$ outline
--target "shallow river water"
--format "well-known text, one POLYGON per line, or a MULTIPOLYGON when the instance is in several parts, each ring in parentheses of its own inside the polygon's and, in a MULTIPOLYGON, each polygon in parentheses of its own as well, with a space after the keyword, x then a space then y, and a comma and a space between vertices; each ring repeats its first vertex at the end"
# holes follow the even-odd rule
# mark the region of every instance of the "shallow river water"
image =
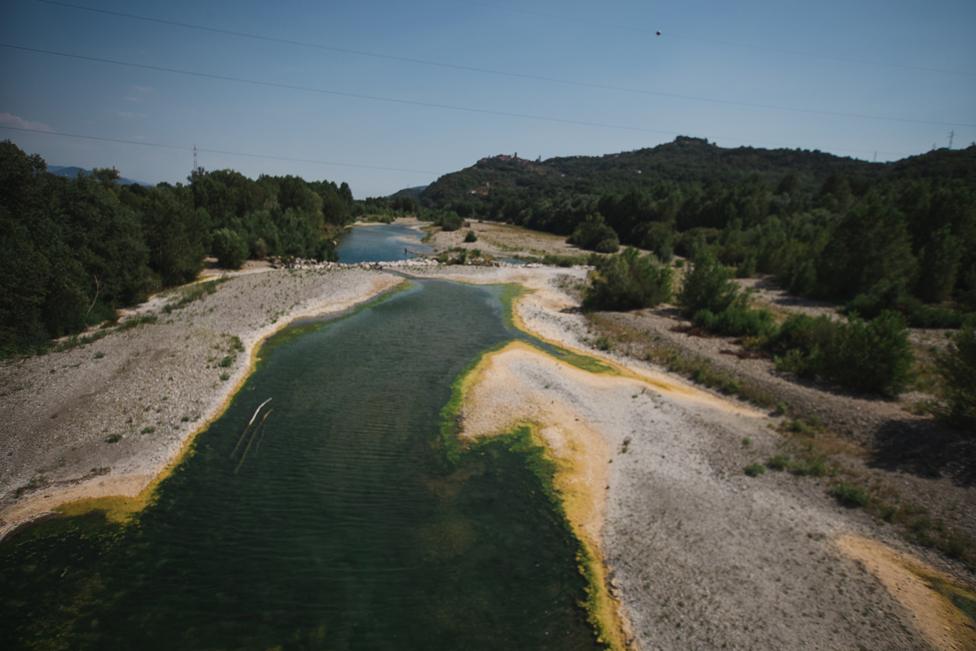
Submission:
POLYGON ((350 263, 405 260, 420 254, 430 253, 432 249, 421 241, 423 233, 414 228, 401 224, 369 224, 371 225, 353 227, 343 237, 336 250, 339 262, 350 263))
POLYGON ((159 487, 157 500, 127 525, 108 524, 100 514, 45 521, 0 543, 0 649, 257 649, 280 648, 365 649, 591 649, 598 648, 582 607, 585 583, 577 567, 578 544, 545 484, 548 467, 526 437, 510 436, 475 445, 450 461, 440 440, 441 411, 450 399, 452 381, 484 351, 517 335, 505 323, 500 287, 486 288, 426 280, 337 320, 292 325, 264 346, 260 363, 224 415, 196 439, 193 453, 159 487), (248 424, 259 405, 269 399, 251 428, 248 424))

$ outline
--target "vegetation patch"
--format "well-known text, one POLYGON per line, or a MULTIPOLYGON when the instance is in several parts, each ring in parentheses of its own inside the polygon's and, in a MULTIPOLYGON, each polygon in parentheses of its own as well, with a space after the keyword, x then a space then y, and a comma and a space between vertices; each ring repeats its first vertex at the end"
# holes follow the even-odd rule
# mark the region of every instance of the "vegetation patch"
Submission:
POLYGON ((176 310, 179 310, 194 302, 214 293, 220 285, 228 280, 227 278, 219 278, 214 280, 200 283, 195 283, 180 291, 177 299, 166 304, 163 308, 164 313, 170 313, 176 310))
POLYGON ((946 404, 945 417, 951 424, 976 434, 976 325, 969 324, 956 335, 948 350, 938 356, 937 368, 943 383, 943 393, 946 404))
POLYGON ((824 316, 815 318, 803 315, 792 315, 765 344, 765 349, 776 355, 777 368, 805 377, 825 380, 859 391, 874 392, 891 397, 896 396, 909 382, 913 359, 904 321, 897 313, 886 312, 868 323, 854 316, 845 323, 824 316))
POLYGON ((766 468, 763 464, 757 463, 753 463, 748 465, 744 468, 744 472, 747 476, 752 477, 757 477, 765 473, 766 468))
POLYGON ((842 505, 849 508, 863 508, 868 504, 869 496, 861 487, 845 483, 838 483, 829 490, 830 494, 842 505))
POLYGON ((589 310, 627 310, 651 307, 671 300, 673 288, 673 275, 670 267, 659 263, 650 255, 641 256, 636 249, 629 248, 619 255, 600 258, 589 276, 589 284, 584 292, 583 307, 589 310))

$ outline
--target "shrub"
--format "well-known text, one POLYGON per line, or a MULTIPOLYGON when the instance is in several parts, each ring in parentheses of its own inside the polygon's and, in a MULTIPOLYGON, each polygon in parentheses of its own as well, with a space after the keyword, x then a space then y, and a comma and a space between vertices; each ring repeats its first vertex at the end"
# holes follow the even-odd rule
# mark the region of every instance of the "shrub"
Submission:
POLYGON ((615 253, 619 248, 619 239, 617 233, 605 223, 602 216, 598 214, 591 214, 578 224, 568 239, 568 242, 582 248, 602 253, 615 253))
POLYGON ((441 227, 442 230, 450 232, 458 230, 463 226, 463 218, 454 211, 438 211, 433 217, 433 223, 441 227))
POLYGON ((968 316, 964 312, 949 307, 925 304, 915 297, 905 294, 897 294, 889 290, 876 290, 869 293, 859 294, 845 305, 844 312, 870 319, 875 317, 887 310, 897 311, 903 314, 909 326, 919 328, 960 328, 968 316))
POLYGON ((885 312, 868 323, 854 316, 846 322, 833 321, 827 317, 812 318, 804 315, 796 315, 789 318, 766 344, 766 348, 778 356, 777 367, 804 377, 818 378, 860 391, 876 392, 889 396, 896 396, 908 382, 913 359, 904 321, 897 313, 885 312))
POLYGON ((712 332, 732 336, 741 336, 764 337, 770 336, 777 330, 773 315, 769 310, 762 308, 750 308, 744 297, 741 296, 722 312, 716 314, 707 309, 702 309, 695 313, 692 320, 695 324, 712 332))
POLYGON ((790 473, 797 476, 823 477, 831 473, 830 468, 827 466, 825 458, 820 457, 800 461, 796 461, 790 464, 789 469, 790 473))
POLYGON ((649 307, 668 301, 672 295, 673 276, 670 268, 659 264, 649 255, 640 256, 636 249, 628 248, 622 254, 597 261, 596 269, 590 273, 590 282, 584 293, 583 308, 588 309, 627 310, 649 307))
POLYGON ((866 506, 869 500, 868 494, 860 487, 844 483, 840 483, 831 488, 830 493, 840 504, 848 508, 856 508, 866 506))
POLYGON ((230 355, 226 355, 220 360, 219 365, 221 368, 225 368, 229 367, 233 364, 234 358, 230 355))
POLYGON ((721 313, 732 305, 739 295, 738 287, 732 282, 730 272, 711 254, 700 255, 693 263, 691 271, 686 275, 679 298, 679 302, 687 317, 692 317, 701 310, 707 310, 715 314, 721 313))
POLYGON ((227 228, 223 228, 214 231, 212 235, 211 250, 221 267, 232 269, 239 269, 247 257, 248 247, 244 240, 235 232, 227 228))
POLYGON ((744 468, 744 472, 747 476, 752 477, 756 477, 764 474, 765 470, 764 464, 754 463, 749 465, 744 468))
POLYGON ((473 230, 469 230, 464 238, 464 242, 469 243, 476 242, 478 239, 477 234, 473 230))
POLYGON ((943 381, 943 395, 948 407, 948 416, 951 422, 972 432, 976 432, 976 325, 970 323, 958 333, 949 348, 937 357, 937 369, 943 381))
POLYGON ((777 455, 767 459, 766 466, 772 470, 779 471, 783 471, 787 469, 791 466, 791 462, 790 458, 784 455, 777 455))

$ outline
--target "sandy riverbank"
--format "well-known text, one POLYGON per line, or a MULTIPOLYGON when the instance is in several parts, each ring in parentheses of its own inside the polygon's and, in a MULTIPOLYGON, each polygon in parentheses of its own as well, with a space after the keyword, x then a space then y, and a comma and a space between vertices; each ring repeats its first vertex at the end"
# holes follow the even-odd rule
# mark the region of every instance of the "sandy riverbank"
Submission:
POLYGON ((219 415, 252 368, 255 352, 263 339, 296 318, 337 313, 399 284, 403 279, 390 274, 360 270, 288 270, 272 270, 235 276, 216 286, 216 290, 167 313, 164 307, 180 299, 182 289, 154 297, 147 308, 134 311, 139 317, 156 316, 156 322, 116 331, 87 345, 0 365, 0 420, 3 424, 3 453, 0 457, 0 537, 19 525, 70 502, 108 497, 121 498, 122 508, 142 494, 185 449, 194 436, 219 415))
POLYGON ((582 269, 440 268, 417 273, 467 282, 519 282, 535 290, 515 303, 516 320, 526 329, 568 347, 607 359, 625 370, 624 376, 593 375, 518 344, 485 357, 472 373, 462 404, 462 436, 475 437, 501 433, 520 423, 532 423, 561 470, 557 485, 565 498, 568 516, 584 543, 593 544, 606 563, 610 591, 618 600, 632 646, 643 649, 727 648, 734 649, 832 649, 836 648, 963 649, 973 642, 972 630, 961 613, 915 571, 927 565, 912 555, 913 550, 862 513, 841 508, 818 485, 798 482, 786 473, 747 478, 743 466, 775 453, 780 436, 767 416, 630 359, 599 353, 588 346, 587 328, 570 295, 560 290, 585 273, 582 269), (905 558, 899 577, 910 575, 925 598, 906 599, 900 585, 878 569, 892 557, 905 558))

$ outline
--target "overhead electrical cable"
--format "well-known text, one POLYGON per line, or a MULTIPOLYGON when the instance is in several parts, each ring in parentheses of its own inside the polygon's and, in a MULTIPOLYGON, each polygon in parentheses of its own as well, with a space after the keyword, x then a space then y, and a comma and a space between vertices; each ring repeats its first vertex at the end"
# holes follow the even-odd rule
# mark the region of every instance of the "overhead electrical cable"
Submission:
POLYGON ((312 42, 228 29, 125 12, 98 8, 55 0, 32 0, 38 3, 128 19, 249 39, 353 55, 470 72, 582 87, 682 100, 766 110, 858 119, 932 125, 946 127, 976 127, 976 123, 969 123, 940 120, 931 120, 811 108, 794 107, 774 104, 742 101, 592 82, 473 66, 454 63, 333 46, 312 42))
MULTIPOLYGON (((215 80, 314 93, 347 98, 446 110, 580 126, 675 136, 682 135, 680 131, 649 128, 551 116, 454 105, 341 91, 273 81, 249 79, 241 77, 111 59, 5 43, 0 43, 0 47, 26 52, 79 60, 215 80)), ((755 145, 755 139, 713 135, 714 138, 755 145)), ((854 149, 831 147, 830 150, 851 153, 867 153, 867 149, 854 149)), ((766 143, 767 146, 792 149, 796 146, 781 143, 766 143)), ((892 152, 876 150, 875 153, 902 155, 906 152, 892 152)))
MULTIPOLYGON (((288 157, 271 154, 262 154, 227 150, 197 146, 195 150, 200 153, 253 158, 281 161, 375 170, 400 172, 413 174, 434 175, 438 173, 432 171, 356 163, 288 157)), ((54 136, 157 148, 188 152, 194 151, 194 146, 177 145, 139 140, 81 134, 49 130, 0 125, 0 129, 54 136)))

